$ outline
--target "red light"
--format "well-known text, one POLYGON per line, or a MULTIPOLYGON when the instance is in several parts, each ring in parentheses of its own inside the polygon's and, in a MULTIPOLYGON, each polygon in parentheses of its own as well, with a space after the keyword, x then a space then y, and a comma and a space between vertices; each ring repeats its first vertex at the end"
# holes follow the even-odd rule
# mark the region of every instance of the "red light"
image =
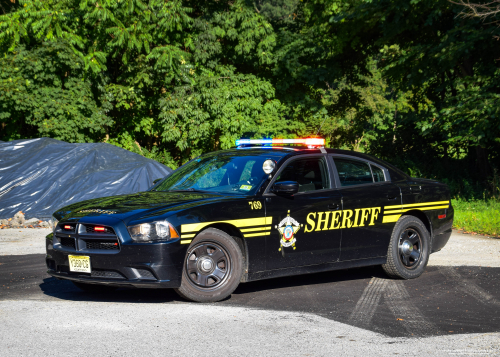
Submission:
POLYGON ((70 230, 73 228, 69 225, 65 225, 64 228, 65 229, 70 230))
POLYGON ((105 228, 103 227, 97 227, 97 225, 94 229, 95 231, 104 232, 105 230, 105 228))
POLYGON ((308 146, 324 146, 325 144, 325 139, 321 138, 306 138, 305 140, 305 144, 308 146))
POLYGON ((119 245, 117 244, 119 243, 114 243, 115 246, 119 245))
POLYGON ((438 215, 438 219, 442 219, 446 218, 446 214, 442 214, 444 215, 438 215))

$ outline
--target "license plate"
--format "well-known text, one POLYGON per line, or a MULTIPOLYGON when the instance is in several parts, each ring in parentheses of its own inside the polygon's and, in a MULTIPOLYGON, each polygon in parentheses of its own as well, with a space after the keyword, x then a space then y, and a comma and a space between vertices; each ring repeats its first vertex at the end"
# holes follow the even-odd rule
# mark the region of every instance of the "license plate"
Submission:
POLYGON ((68 256, 69 262, 69 267, 70 271, 74 272, 78 272, 91 273, 90 257, 88 256, 78 256, 70 255, 68 256))

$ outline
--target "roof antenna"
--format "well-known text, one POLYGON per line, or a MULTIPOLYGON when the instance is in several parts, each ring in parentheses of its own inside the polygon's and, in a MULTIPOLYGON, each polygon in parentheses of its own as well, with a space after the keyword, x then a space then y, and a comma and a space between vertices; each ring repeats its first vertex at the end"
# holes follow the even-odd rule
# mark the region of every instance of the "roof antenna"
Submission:
POLYGON ((317 136, 321 129, 323 124, 324 124, 324 122, 326 119, 326 117, 325 117, 322 122, 320 126, 315 135, 316 136, 317 136))

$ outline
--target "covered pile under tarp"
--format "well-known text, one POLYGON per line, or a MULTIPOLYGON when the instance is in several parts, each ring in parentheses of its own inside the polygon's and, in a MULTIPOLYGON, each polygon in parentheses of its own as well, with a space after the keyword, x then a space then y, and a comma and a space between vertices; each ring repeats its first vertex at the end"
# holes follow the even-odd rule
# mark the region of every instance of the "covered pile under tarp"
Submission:
POLYGON ((79 201, 107 196, 134 193, 147 190, 152 185, 154 180, 169 175, 173 170, 155 161, 106 143, 72 144, 48 138, 27 140, 18 140, 0 143, 0 218, 9 218, 19 211, 24 212, 27 218, 34 217, 49 217, 59 208, 79 201))

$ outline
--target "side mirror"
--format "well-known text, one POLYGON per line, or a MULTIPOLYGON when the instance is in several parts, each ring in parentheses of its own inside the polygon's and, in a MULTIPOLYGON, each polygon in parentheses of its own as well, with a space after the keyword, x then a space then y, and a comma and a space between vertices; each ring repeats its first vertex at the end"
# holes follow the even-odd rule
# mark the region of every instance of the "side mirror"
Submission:
POLYGON ((298 182, 294 181, 285 181, 281 182, 275 182, 272 188, 272 192, 276 194, 283 194, 292 195, 298 192, 299 190, 299 186, 298 182))
POLYGON ((161 178, 157 178, 159 179, 155 179, 153 182, 153 185, 157 183, 159 181, 163 179, 161 178))

